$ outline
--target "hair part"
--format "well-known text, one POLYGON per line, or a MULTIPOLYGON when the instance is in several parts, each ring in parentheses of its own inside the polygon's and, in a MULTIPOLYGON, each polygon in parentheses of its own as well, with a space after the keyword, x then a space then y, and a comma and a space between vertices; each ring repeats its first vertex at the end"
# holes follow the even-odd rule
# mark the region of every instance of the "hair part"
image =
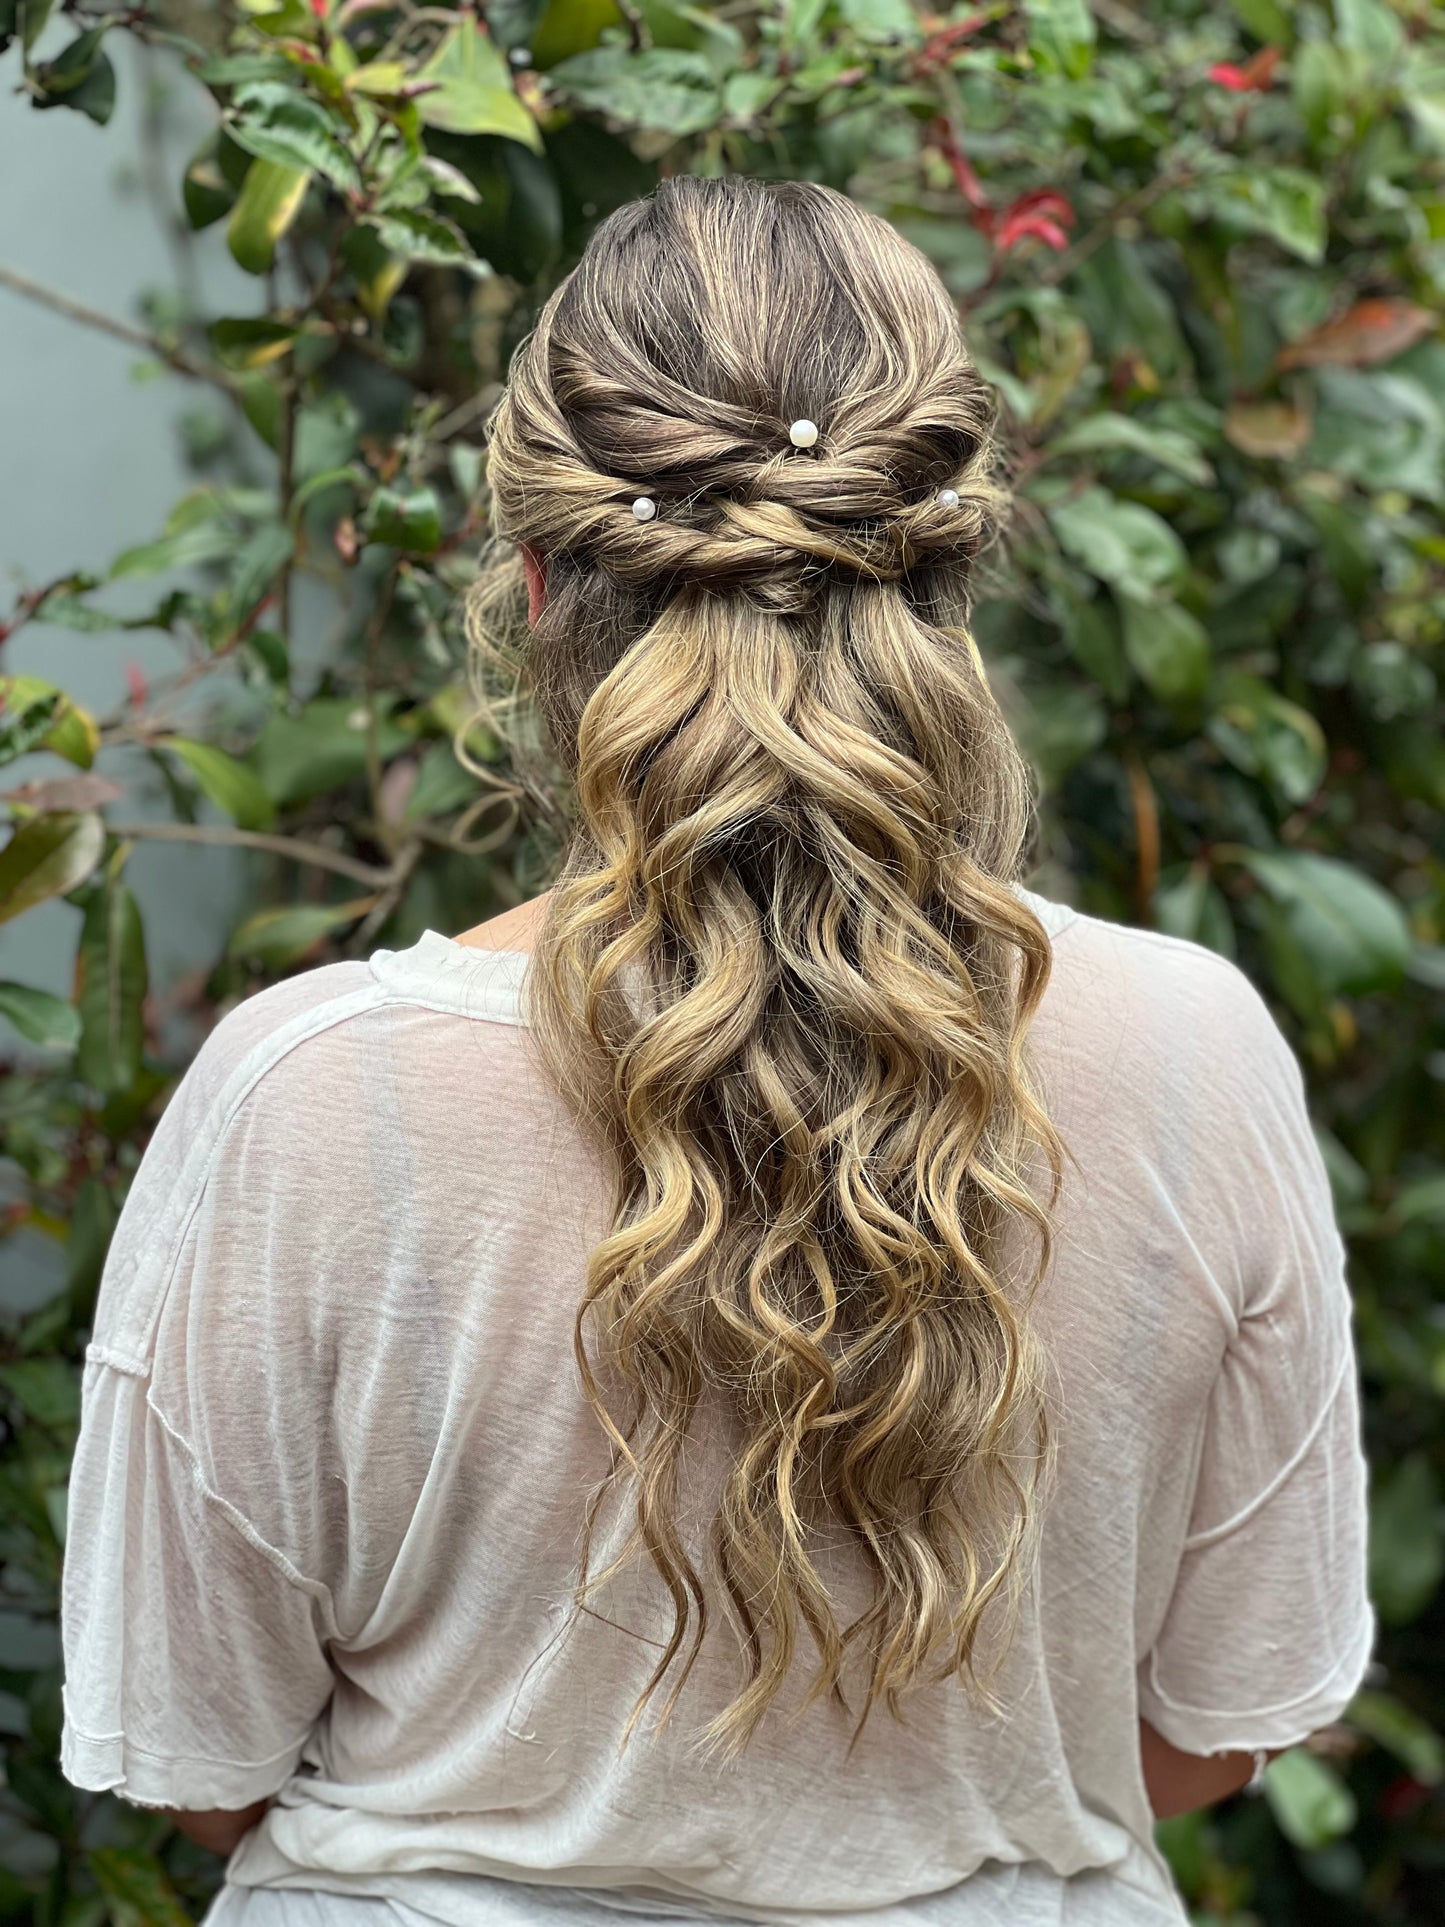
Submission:
POLYGON ((1014 1616, 1031 1561, 1050 1446, 1044 1362, 1028 1304, 1049 1263, 1064 1148, 1031 1082, 1025 1039, 1052 968, 1048 935, 1015 889, 1035 819, 1031 777, 994 700, 968 627, 973 558, 997 536, 1008 500, 993 471, 993 398, 966 354, 953 304, 926 259, 886 224, 827 187, 681 176, 605 220, 517 353, 490 431, 489 476, 498 549, 468 604, 475 680, 489 716, 488 672, 501 664, 523 684, 571 793, 563 859, 528 975, 529 1014, 542 1063, 615 1177, 611 1230, 589 1257, 574 1343, 584 1389, 614 1453, 586 1515, 578 1604, 644 1547, 671 1595, 674 1627, 622 1739, 692 1638, 661 1719, 670 1718, 719 1597, 740 1645, 744 1684, 702 1738, 729 1756, 744 1748, 789 1674, 805 1630, 818 1656, 806 1703, 843 1692, 845 1662, 863 1656, 867 1714, 934 1676, 980 1689, 980 1623, 1000 1594, 1014 1616), (685 1441, 705 1399, 733 1413, 739 1442, 712 1523, 710 1588, 677 1521, 685 1441), (816 1557, 823 1534, 841 1525, 872 1579, 871 1608, 843 1627, 816 1557), (635 1526, 605 1572, 588 1573, 600 1506, 635 1491, 635 1526), (548 604, 527 637, 517 545, 546 557, 548 604), (1037 1263, 1019 1285, 1005 1262, 1019 1227, 1037 1235, 1037 1263), (787 426, 801 416, 820 425, 815 449, 793 449, 787 426), (645 524, 630 512, 639 493, 659 505, 645 524))

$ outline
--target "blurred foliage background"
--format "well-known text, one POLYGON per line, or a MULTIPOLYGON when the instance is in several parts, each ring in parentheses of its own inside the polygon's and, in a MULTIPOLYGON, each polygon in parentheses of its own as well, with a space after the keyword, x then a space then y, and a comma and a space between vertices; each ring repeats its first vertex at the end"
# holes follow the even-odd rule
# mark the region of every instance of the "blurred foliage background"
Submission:
POLYGON ((76 632, 111 650, 142 628, 170 637, 175 666, 104 715, 0 653, 0 743, 8 840, 0 853, 0 921, 61 898, 73 911, 74 997, 0 980, 0 1238, 39 1233, 65 1252, 54 1295, 22 1315, 0 1309, 0 1919, 66 1927, 197 1919, 222 1869, 155 1815, 61 1780, 57 1598, 82 1354, 109 1233, 150 1129, 199 1038, 233 1000, 293 969, 464 928, 550 882, 556 814, 528 808, 469 697, 457 609, 486 529, 481 427, 517 338, 600 217, 668 172, 740 170, 827 180, 887 215, 937 262, 1005 409, 1019 515, 977 615, 991 677, 1040 774, 1043 828, 1034 886, 1105 916, 1188 936, 1240 961, 1300 1052, 1350 1254, 1367 1402, 1378 1661, 1344 1722, 1271 1766, 1264 1800, 1239 1799, 1159 1830, 1197 1921, 1275 1924, 1445 1921, 1445 1127, 1445 887, 1440 667, 1445 621, 1445 41, 1427 0, 1006 0, 934 13, 901 0, 512 0, 480 9, 319 0, 101 7, 101 0, 0 0, 0 69, 36 110, 111 118, 117 36, 142 38, 174 91, 204 103, 214 130, 168 191, 179 268, 136 317, 94 314, 0 263, 0 288, 115 332, 196 390, 184 430, 195 482, 149 542, 19 587, 0 638, 76 632), (247 908, 197 982, 149 989, 145 924, 126 871, 138 843, 245 851, 247 908), (185 251, 224 246, 255 283, 244 313, 200 312, 185 251))

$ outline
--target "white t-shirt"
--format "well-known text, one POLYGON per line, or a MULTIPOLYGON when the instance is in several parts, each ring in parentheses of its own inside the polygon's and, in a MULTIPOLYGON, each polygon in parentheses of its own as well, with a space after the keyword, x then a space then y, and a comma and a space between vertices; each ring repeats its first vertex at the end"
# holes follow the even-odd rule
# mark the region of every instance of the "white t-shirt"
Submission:
MULTIPOLYGON (((140 1804, 229 1809, 280 1796, 233 1854, 211 1919, 229 1923, 532 1922, 634 1911, 822 1924, 867 1908, 881 1927, 1158 1927, 1187 1918, 1154 1842, 1137 1741, 1139 1715, 1191 1753, 1289 1746, 1340 1715, 1363 1676, 1375 1633, 1365 1582, 1365 1482, 1344 1255, 1295 1057, 1249 979, 1207 948, 1091 918, 1022 891, 1054 936, 1054 973, 1031 1036, 1041 1091, 1076 1161, 1066 1169, 1056 1257, 1034 1312, 1054 1370, 1060 1461, 1037 1573, 988 1718, 953 1683, 923 1687, 897 1725, 877 1709, 850 1759, 851 1718, 824 1701, 794 1724, 773 1715, 736 1765, 696 1764, 687 1741, 737 1690, 737 1659, 721 1613, 666 1733, 616 1743, 672 1615, 645 1559, 591 1616, 567 1614, 583 1504, 608 1457, 575 1375, 571 1331, 587 1253, 605 1227, 611 1190, 536 1062, 520 999, 527 957, 466 947, 430 929, 411 948, 312 969, 255 994, 218 1023, 167 1106, 131 1188, 105 1268, 87 1360, 63 1574, 64 1774, 140 1804)), ((844 1606, 868 1597, 844 1550, 833 1573, 844 1606)))

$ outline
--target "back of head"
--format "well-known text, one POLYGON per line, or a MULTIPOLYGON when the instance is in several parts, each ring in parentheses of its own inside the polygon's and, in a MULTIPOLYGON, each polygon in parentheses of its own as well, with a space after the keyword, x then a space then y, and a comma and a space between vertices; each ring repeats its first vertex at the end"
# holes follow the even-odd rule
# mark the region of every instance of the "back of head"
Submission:
MULTIPOLYGON (((991 476, 991 396, 967 357, 953 305, 927 261, 882 221, 816 184, 677 178, 606 220, 518 353, 492 425, 489 471, 498 534, 543 559, 547 597, 522 663, 557 756, 575 785, 576 817, 529 975, 530 1014, 547 1069, 617 1173, 615 1226, 590 1259, 576 1346, 587 1392, 615 1447, 609 1490, 636 1484, 637 1532, 674 1599, 675 1629, 633 1720, 694 1631, 670 1712, 717 1597, 739 1637, 745 1679, 706 1737, 730 1751, 747 1742, 787 1674, 804 1628, 818 1651, 813 1693, 836 1692, 849 1655, 866 1655, 867 1703, 897 1704, 933 1663, 970 1683, 981 1615, 1024 1575, 1047 1431, 1040 1360, 1022 1292, 1004 1285, 1002 1241, 1020 1219, 1039 1234, 1034 1283, 1047 1266, 1062 1147, 1030 1087, 1024 1041, 1051 967, 1047 934, 1013 887, 1033 824, 1029 774, 998 711, 967 628, 973 559, 995 533, 1005 497, 991 476), (707 1391, 725 1396, 742 1430, 712 1532, 716 1587, 699 1572, 675 1520, 684 1438, 707 1391), (816 1535, 843 1526, 874 1579, 873 1608, 842 1628, 815 1561, 816 1535), (1029 1184, 1038 1149, 1054 1172, 1046 1203, 1029 1184), (639 972, 649 992, 640 1009, 625 986, 639 972)), ((514 553, 480 586, 473 635, 483 656, 521 585, 514 553)))

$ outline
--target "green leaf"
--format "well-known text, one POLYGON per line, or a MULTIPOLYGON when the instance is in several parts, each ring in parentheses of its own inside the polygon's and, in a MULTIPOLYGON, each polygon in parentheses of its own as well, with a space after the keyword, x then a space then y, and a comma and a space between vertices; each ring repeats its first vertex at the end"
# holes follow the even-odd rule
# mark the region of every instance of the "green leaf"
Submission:
POLYGON ((1396 1227, 1413 1222, 1422 1221, 1445 1225, 1445 1172, 1404 1184, 1392 1199, 1389 1211, 1390 1222, 1396 1227))
POLYGON ((96 1881, 109 1902, 112 1927, 191 1927, 191 1916, 176 1893, 160 1860, 153 1854, 127 1848, 101 1848, 89 1852, 88 1863, 96 1881))
POLYGON ((90 769, 99 742, 99 730, 94 718, 66 696, 60 705, 50 728, 41 740, 40 747, 48 749, 83 769, 90 769))
POLYGON ((20 1034, 34 1044, 51 1049, 74 1050, 81 1032, 79 1015, 72 1004, 49 993, 11 981, 0 981, 0 1014, 7 1018, 20 1034))
POLYGON ((1313 372, 1320 401, 1306 453, 1311 468, 1329 468, 1371 490, 1403 491, 1433 503, 1445 502, 1445 409, 1423 382, 1396 371, 1324 367, 1313 372))
POLYGON ((1086 0, 1024 0, 1023 12, 1028 25, 1030 51, 1041 70, 1078 79, 1087 74, 1091 65, 1096 34, 1093 16, 1086 0))
POLYGON ((228 224, 228 244, 232 254, 241 267, 252 274, 264 274, 271 266, 277 241, 290 227, 301 207, 310 179, 310 173, 266 159, 253 159, 228 224))
POLYGON ((1102 487, 1094 486, 1048 506, 1045 512, 1061 547, 1087 570, 1137 601, 1165 601, 1187 569, 1187 554, 1178 536, 1162 518, 1143 505, 1118 498, 1102 487))
POLYGON ((387 252, 406 259, 460 266, 480 275, 489 273, 486 264, 479 262, 470 244, 455 223, 445 217, 415 209, 399 208, 371 218, 368 223, 387 252))
POLYGON ((1371 64, 1390 64, 1405 45, 1403 24, 1393 11, 1380 0, 1333 0, 1338 45, 1363 55, 1371 64))
POLYGON ((295 531, 286 524, 268 521, 255 530, 237 550, 226 591, 226 621, 231 631, 244 620, 271 589, 281 568, 292 557, 295 547, 295 531))
POLYGON ((283 690, 288 689, 290 680, 290 657, 286 639, 274 632, 263 628, 254 628, 246 638, 247 647, 255 654, 273 683, 283 690))
POLYGON ((1323 181, 1316 175, 1291 167, 1261 167, 1219 176, 1205 183, 1200 193, 1207 211, 1238 232, 1263 234, 1275 240, 1286 251, 1316 266, 1324 260, 1326 233, 1323 181))
POLYGON ((1098 593, 1087 599, 1061 573, 1050 581, 1050 597, 1072 655, 1115 703, 1123 703, 1128 693, 1130 672, 1123 645, 1121 626, 1115 604, 1109 595, 1098 593))
POLYGON ((918 11, 906 0, 839 0, 839 12, 850 28, 863 40, 905 45, 916 45, 922 37, 918 11))
POLYGON ((123 551, 107 571, 109 580, 166 573, 181 568, 220 560, 234 553, 240 539, 235 530, 217 521, 185 527, 154 542, 123 551))
POLYGON ((94 718, 54 685, 39 678, 24 676, 0 676, 0 766, 35 748, 46 749, 87 770, 91 766, 99 741, 99 730, 94 718))
POLYGON ((26 52, 30 52, 38 41, 53 12, 53 0, 20 0, 16 11, 18 20, 23 23, 22 43, 26 52))
POLYGON ((357 298, 365 313, 375 320, 382 319, 391 300, 406 278, 407 260, 388 251, 374 227, 359 222, 347 232, 342 241, 341 253, 356 283, 357 298))
POLYGON ((36 108, 63 106, 83 113, 99 125, 106 125, 112 116, 116 98, 116 79, 113 66, 107 54, 99 53, 79 86, 56 98, 35 100, 36 108))
POLYGON ((1298 805, 1313 796, 1324 776, 1329 756, 1321 726, 1310 713, 1282 697, 1260 678, 1232 671, 1223 681, 1218 710, 1206 728, 1210 737, 1237 768, 1247 774, 1267 778, 1285 803, 1298 805))
POLYGON ((202 62, 196 69, 197 77, 211 87, 227 87, 260 81, 294 82, 297 72, 297 64, 281 53, 243 53, 216 56, 202 62))
POLYGON ((281 417, 281 397, 277 383, 262 371, 239 376, 236 384, 238 397, 244 415, 260 439, 273 449, 278 446, 281 417))
POLYGON ((170 749, 189 767, 203 792, 242 829, 268 831, 275 822, 275 808, 263 785, 252 769, 213 745, 174 736, 164 736, 159 739, 160 746, 170 749))
POLYGON ((59 689, 36 678, 0 677, 0 766, 13 761, 41 743, 54 722, 65 697, 59 689))
POLYGON ((1077 763, 1101 745, 1108 732, 1108 718, 1094 691, 1071 684, 1050 684, 1030 690, 1027 705, 1021 709, 1017 724, 1021 748, 1047 784, 1057 784, 1077 763))
POLYGON ((722 100, 711 63, 701 53, 664 49, 636 52, 620 46, 602 47, 560 63, 550 74, 554 84, 585 107, 632 126, 654 129, 677 136, 699 132, 715 124, 722 114, 722 100))
POLYGON ((1200 487, 1208 486, 1215 480, 1213 468, 1194 442, 1182 432, 1150 424, 1132 416, 1104 412, 1084 418, 1051 441, 1044 452, 1047 460, 1060 454, 1125 452, 1141 455, 1200 487))
MULTIPOLYGON (((354 781, 366 771, 367 735, 365 706, 344 698, 316 698, 294 716, 277 710, 268 719, 249 757, 263 785, 278 807, 304 802, 354 781)), ((378 748, 383 761, 406 746, 411 738, 383 713, 377 723, 378 748)))
POLYGON ((1281 1831, 1296 1847, 1317 1850, 1350 1831, 1357 1817, 1356 1802, 1348 1787, 1328 1765, 1298 1746, 1271 1760, 1264 1773, 1264 1793, 1281 1831))
POLYGON ((271 364, 290 352, 300 331, 297 326, 263 317, 223 318, 211 324, 208 333, 217 358, 224 366, 241 371, 253 370, 271 364))
POLYGON ((1162 878, 1154 896, 1154 925, 1164 933, 1202 944, 1231 960, 1236 957, 1237 947, 1233 923, 1226 900, 1201 864, 1192 864, 1177 877, 1162 878))
POLYGON ((623 16, 615 0, 545 0, 540 17, 530 37, 533 65, 539 71, 548 71, 564 60, 596 46, 605 29, 623 25, 623 16))
POLYGON ((1337 121, 1341 120, 1352 131, 1359 91, 1350 70, 1352 65, 1339 49, 1320 39, 1307 39, 1297 46, 1291 60, 1291 92, 1296 106, 1315 146, 1323 146, 1332 142, 1337 121))
POLYGON ((0 855, 0 922, 7 921, 45 900, 72 891, 90 875, 104 852, 105 832, 101 818, 90 812, 57 812, 35 817, 17 827, 0 855))
POLYGON ((1119 596, 1125 650, 1129 661, 1145 683, 1166 703, 1185 703, 1199 700, 1208 686, 1211 664, 1209 637, 1201 622, 1179 604, 1141 601, 1126 593, 1119 596))
POLYGON ((412 552, 430 553, 438 547, 441 539, 440 506, 434 490, 427 485, 408 489, 383 487, 376 490, 368 507, 363 526, 370 539, 412 552))
POLYGON ((19 1403, 28 1416, 49 1429, 62 1432, 74 1429, 78 1424, 80 1409, 80 1375, 74 1366, 61 1358, 37 1358, 0 1364, 0 1383, 19 1403))
POLYGON ((76 966, 77 1000, 81 1021, 81 1035, 76 1063, 78 1075, 101 1092, 123 1093, 133 1086, 141 1068, 144 1038, 143 1001, 149 986, 143 932, 138 906, 130 890, 117 879, 109 878, 86 909, 76 966))
POLYGON ((110 119, 115 103, 115 74, 110 60, 100 49, 109 21, 80 34, 54 61, 38 65, 32 72, 33 104, 39 109, 64 106, 76 109, 103 126, 110 119))
POLYGON ((33 82, 47 98, 44 104, 50 105, 81 88, 95 64, 109 23, 89 28, 68 44, 55 59, 35 65, 32 74, 33 82))
POLYGON ((1349 1723, 1395 1755, 1420 1785, 1436 1786, 1445 1781, 1445 1740, 1424 1720, 1393 1696, 1365 1688, 1357 1693, 1345 1714, 1349 1723))
POLYGON ((478 780, 458 760, 450 743, 434 743, 422 758, 417 779, 407 799, 403 814, 407 822, 448 815, 476 798, 479 793, 478 780))
POLYGON ((535 119, 514 93, 509 66, 493 42, 479 31, 475 19, 466 18, 444 39, 431 59, 415 76, 415 82, 434 83, 429 91, 416 95, 416 106, 423 124, 454 133, 496 135, 523 143, 539 153, 543 143, 535 119))
POLYGON ((309 905, 268 909, 252 916, 235 930, 228 945, 228 955, 270 970, 287 968, 315 950, 328 935, 358 921, 377 901, 372 895, 337 905, 309 905))
POLYGON ((79 633, 107 633, 117 628, 117 618, 82 601, 77 595, 61 590, 52 590, 32 613, 31 621, 51 624, 79 633))
POLYGON ((317 172, 345 191, 360 192, 362 179, 356 162, 340 135, 341 125, 324 106, 296 88, 273 82, 252 82, 237 91, 233 116, 225 123, 230 137, 249 153, 288 169, 317 172))
POLYGON ((1445 1571, 1445 1541, 1441 1529, 1439 1492, 1429 1458, 1417 1450, 1378 1475, 1371 1493, 1369 1543, 1370 1593, 1383 1622, 1393 1625, 1407 1624, 1418 1617, 1432 1601, 1445 1571))
POLYGON ((375 61, 358 66, 345 79, 346 92, 382 96, 395 95, 401 91, 408 79, 408 69, 399 61, 375 61))
POLYGON ((70 1215, 69 1235, 66 1248, 66 1304, 71 1324, 91 1325, 99 1285, 119 1211, 110 1185, 94 1177, 85 1177, 78 1188, 70 1215))
POLYGON ((1287 47, 1292 44, 1294 34, 1289 12, 1280 0, 1232 0, 1233 11, 1246 30, 1262 43, 1287 47))
POLYGON ((1349 864, 1311 852, 1255 851, 1239 848, 1235 855, 1280 907, 1288 927, 1325 990, 1360 993, 1391 987, 1399 982, 1412 950, 1412 935, 1404 912, 1380 886, 1349 864))
POLYGON ((1433 710, 1438 690, 1437 677, 1422 653, 1389 640, 1371 643, 1357 653, 1351 664, 1350 682, 1375 722, 1390 724, 1398 718, 1426 714, 1433 710))

